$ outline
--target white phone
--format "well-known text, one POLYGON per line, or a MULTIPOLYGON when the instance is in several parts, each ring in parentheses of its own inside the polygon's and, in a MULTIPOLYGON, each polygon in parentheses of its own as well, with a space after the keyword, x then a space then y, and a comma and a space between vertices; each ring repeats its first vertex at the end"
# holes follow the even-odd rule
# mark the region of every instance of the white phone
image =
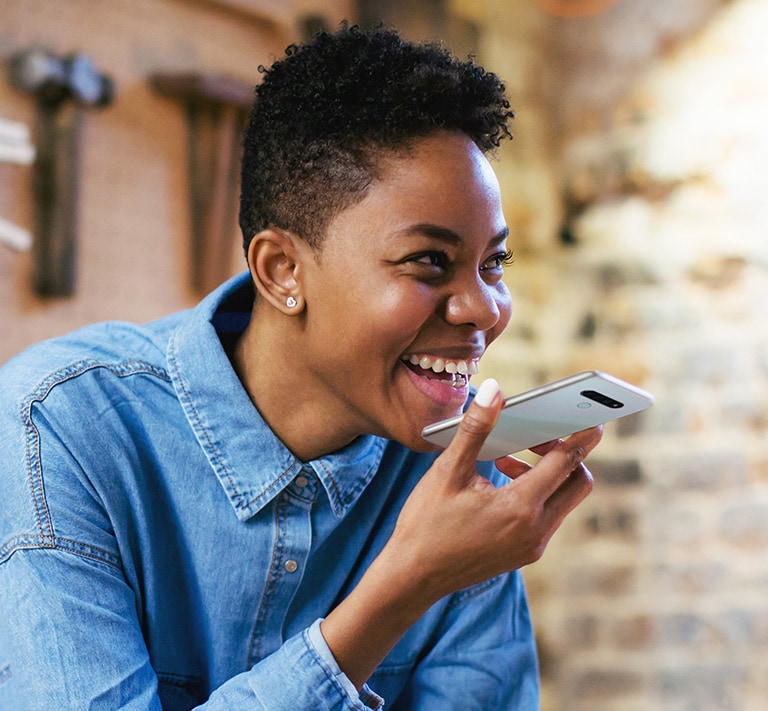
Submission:
MULTIPOLYGON (((530 448, 640 411, 653 404, 653 396, 643 390, 610 375, 596 371, 585 371, 506 399, 496 425, 486 439, 478 457, 481 460, 492 460, 530 448)), ((422 436, 425 440, 446 448, 454 436, 463 414, 429 425, 422 430, 422 436)))

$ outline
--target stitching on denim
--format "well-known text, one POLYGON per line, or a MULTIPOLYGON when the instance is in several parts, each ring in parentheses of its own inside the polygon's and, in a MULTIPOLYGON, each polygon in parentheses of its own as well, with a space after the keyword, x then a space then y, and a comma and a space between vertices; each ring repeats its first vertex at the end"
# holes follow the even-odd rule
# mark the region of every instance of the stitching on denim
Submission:
POLYGON ((243 494, 238 492, 238 509, 248 511, 255 505, 257 509, 262 507, 263 503, 272 499, 276 492, 280 492, 285 486, 285 481, 292 479, 294 475, 294 471, 297 467, 297 462, 293 461, 286 470, 284 470, 270 486, 252 499, 243 502, 243 494))
POLYGON ((279 500, 276 503, 274 516, 275 528, 275 539, 272 557, 268 571, 267 583, 264 590, 255 619, 249 650, 248 668, 261 659, 262 639, 259 634, 267 617, 271 602, 279 585, 280 566, 283 556, 283 533, 285 525, 285 515, 284 511, 287 507, 283 505, 283 501, 279 500))
MULTIPOLYGON (((185 411, 192 421, 196 431, 205 441, 200 444, 209 457, 212 464, 226 480, 229 488, 233 493, 236 510, 249 512, 255 504, 259 508, 263 502, 271 499, 275 492, 283 488, 285 480, 292 477, 296 463, 292 462, 279 476, 273 485, 252 499, 246 500, 236 484, 233 474, 219 455, 218 449, 210 436, 209 429, 205 425, 183 380, 176 378, 173 383, 185 411)), ((176 371, 180 372, 175 354, 175 340, 171 341, 167 354, 168 359, 176 371)))
POLYGON ((119 572, 124 571, 120 561, 112 554, 99 548, 67 539, 58 538, 55 544, 48 545, 34 538, 30 539, 20 536, 8 542, 0 556, 0 565, 8 561, 14 554, 21 551, 38 550, 45 550, 63 552, 103 564, 119 572), (66 542, 72 545, 61 545, 66 542))
POLYGON ((343 500, 345 508, 367 487, 375 473, 381 465, 381 456, 385 446, 385 440, 381 438, 377 438, 374 443, 375 447, 375 452, 373 456, 373 460, 371 465, 363 476, 357 479, 356 485, 349 490, 347 495, 343 500))
POLYGON ((55 547, 51 544, 46 544, 36 536, 17 536, 6 542, 0 549, 0 564, 5 563, 16 551, 38 549, 52 549, 55 547))
POLYGON ((324 462, 320 461, 317 463, 323 471, 326 479, 330 482, 333 493, 333 498, 338 502, 339 506, 342 510, 346 510, 346 506, 336 482, 329 469, 324 462))
MULTIPOLYGON (((177 377, 173 383, 185 411, 194 422, 197 432, 204 438, 205 442, 201 444, 204 450, 210 457, 213 463, 223 474, 233 492, 238 492, 231 472, 224 464, 220 457, 217 449, 211 439, 207 427, 203 426, 201 418, 195 406, 192 398, 183 381, 177 377)), ((167 350, 167 358, 177 372, 180 372, 175 355, 175 333, 167 350)), ((238 509, 244 508, 239 492, 235 494, 238 509)))
POLYGON ((28 482, 35 509, 35 514, 40 540, 38 547, 50 548, 56 545, 56 539, 44 489, 42 466, 40 459, 40 434, 34 422, 32 413, 35 405, 43 402, 56 386, 92 370, 105 369, 120 377, 141 374, 153 375, 170 383, 170 378, 164 369, 139 361, 130 361, 114 364, 106 364, 90 359, 85 359, 74 363, 49 375, 26 400, 21 403, 20 416, 26 433, 26 460, 28 471, 28 482))
POLYGON ((124 570, 121 561, 114 555, 108 551, 92 545, 69 539, 57 537, 54 549, 103 563, 119 571, 124 570))
POLYGON ((372 477, 381 465, 381 454, 385 445, 384 439, 376 439, 375 446, 374 461, 364 474, 357 480, 356 485, 349 489, 346 496, 342 494, 331 471, 322 460, 318 461, 319 466, 321 467, 332 487, 336 499, 339 503, 341 509, 346 510, 350 504, 369 483, 372 477))

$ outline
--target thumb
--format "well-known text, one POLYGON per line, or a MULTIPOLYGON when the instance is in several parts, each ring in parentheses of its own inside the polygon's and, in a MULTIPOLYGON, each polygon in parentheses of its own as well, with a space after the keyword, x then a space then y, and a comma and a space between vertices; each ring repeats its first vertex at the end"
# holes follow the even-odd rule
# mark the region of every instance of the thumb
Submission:
POLYGON ((489 378, 482 383, 478 389, 474 399, 464 415, 452 440, 439 459, 449 465, 455 473, 466 472, 468 476, 476 474, 476 461, 484 441, 496 423, 502 402, 501 393, 498 383, 495 379, 489 378))

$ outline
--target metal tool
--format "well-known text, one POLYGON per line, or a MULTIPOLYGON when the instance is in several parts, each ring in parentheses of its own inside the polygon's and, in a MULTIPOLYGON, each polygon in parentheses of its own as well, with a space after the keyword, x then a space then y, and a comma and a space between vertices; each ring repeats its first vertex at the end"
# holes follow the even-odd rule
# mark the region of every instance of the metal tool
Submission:
POLYGON ((114 95, 113 84, 110 78, 100 73, 88 57, 76 54, 60 58, 43 49, 30 48, 13 57, 11 63, 11 82, 19 90, 34 95, 36 102, 36 144, 37 158, 33 167, 34 228, 33 252, 35 293, 45 297, 60 297, 73 295, 76 283, 80 138, 83 108, 104 107, 111 103, 114 95))
POLYGON ((185 107, 188 130, 189 181, 191 234, 190 239, 191 263, 190 284, 195 292, 203 294, 217 286, 230 275, 232 248, 237 226, 237 203, 239 195, 239 175, 242 135, 253 101, 254 93, 252 84, 227 76, 192 72, 188 73, 159 73, 150 77, 151 86, 158 93, 180 102, 185 107))

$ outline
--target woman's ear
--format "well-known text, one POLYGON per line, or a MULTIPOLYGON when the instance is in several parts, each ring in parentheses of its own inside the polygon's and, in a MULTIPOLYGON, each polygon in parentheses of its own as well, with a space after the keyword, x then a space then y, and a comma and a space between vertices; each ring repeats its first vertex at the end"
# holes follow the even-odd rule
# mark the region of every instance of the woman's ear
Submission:
POLYGON ((252 279, 259 295, 277 309, 287 314, 297 314, 303 309, 304 301, 300 281, 300 276, 302 271, 301 260, 306 257, 301 246, 310 247, 302 241, 299 245, 300 238, 286 231, 269 228, 257 233, 252 239, 249 246, 247 256, 252 279))

